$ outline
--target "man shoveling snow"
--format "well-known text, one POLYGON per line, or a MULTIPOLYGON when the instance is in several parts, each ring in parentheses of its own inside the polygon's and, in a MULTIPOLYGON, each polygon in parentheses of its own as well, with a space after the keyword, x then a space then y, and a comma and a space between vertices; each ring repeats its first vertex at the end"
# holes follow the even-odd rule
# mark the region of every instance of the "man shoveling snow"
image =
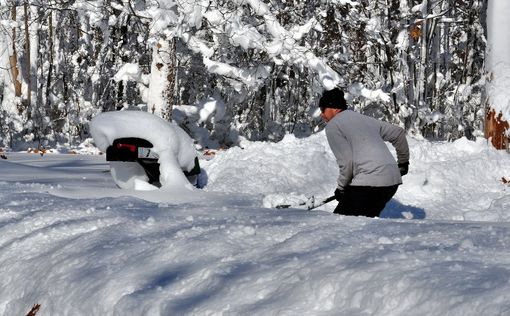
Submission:
POLYGON ((339 168, 338 186, 335 191, 335 196, 339 203, 334 212, 345 215, 360 215, 370 217, 377 217, 384 208, 387 202, 393 197, 402 181, 401 176, 407 174, 409 163, 409 149, 404 130, 397 126, 348 110, 343 91, 335 87, 335 89, 324 92, 319 103, 322 118, 328 123, 325 130, 328 142, 337 160, 339 168), (395 147, 397 154, 398 166, 385 143, 386 140, 395 147))

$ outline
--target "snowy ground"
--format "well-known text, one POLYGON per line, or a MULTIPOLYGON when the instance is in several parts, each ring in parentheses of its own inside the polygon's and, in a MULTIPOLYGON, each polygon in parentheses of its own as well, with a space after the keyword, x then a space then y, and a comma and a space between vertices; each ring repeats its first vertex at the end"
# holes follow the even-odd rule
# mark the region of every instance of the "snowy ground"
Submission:
POLYGON ((508 315, 510 311, 510 186, 501 179, 510 179, 510 155, 487 148, 486 141, 470 142, 464 139, 451 143, 435 143, 410 139, 411 168, 397 194, 384 211, 381 219, 331 215, 335 202, 314 211, 296 209, 278 210, 270 207, 278 203, 299 201, 306 196, 327 197, 333 192, 337 170, 323 133, 304 139, 286 138, 280 143, 254 143, 220 152, 211 160, 201 160, 208 182, 205 190, 174 192, 121 190, 115 186, 103 156, 85 155, 7 153, 8 160, 0 160, 0 315, 25 315, 35 303, 41 304, 39 315, 209 315, 217 314, 260 315, 508 315))

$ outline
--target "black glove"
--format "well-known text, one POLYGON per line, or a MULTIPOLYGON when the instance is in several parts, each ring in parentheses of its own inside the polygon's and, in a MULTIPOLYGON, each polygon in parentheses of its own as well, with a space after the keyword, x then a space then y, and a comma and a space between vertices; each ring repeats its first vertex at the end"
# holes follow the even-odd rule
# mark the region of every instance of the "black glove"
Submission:
POLYGON ((339 202, 341 202, 343 200, 344 196, 344 191, 337 188, 334 193, 335 197, 335 199, 339 202))
POLYGON ((409 166, 409 162, 404 162, 406 163, 399 163, 398 165, 400 172, 401 176, 403 176, 407 174, 408 172, 409 166))

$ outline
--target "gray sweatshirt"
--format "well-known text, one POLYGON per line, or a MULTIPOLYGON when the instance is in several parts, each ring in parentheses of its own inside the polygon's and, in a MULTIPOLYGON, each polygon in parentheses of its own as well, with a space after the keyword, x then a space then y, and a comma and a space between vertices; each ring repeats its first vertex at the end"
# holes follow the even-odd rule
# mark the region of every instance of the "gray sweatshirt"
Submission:
POLYGON ((358 186, 372 186, 377 187, 397 185, 402 183, 399 168, 384 141, 390 142, 396 148, 398 163, 404 163, 409 161, 409 150, 404 130, 397 126, 348 110, 344 110, 333 117, 328 123, 325 129, 329 145, 337 160, 339 166, 338 189, 343 190, 347 185, 358 186))

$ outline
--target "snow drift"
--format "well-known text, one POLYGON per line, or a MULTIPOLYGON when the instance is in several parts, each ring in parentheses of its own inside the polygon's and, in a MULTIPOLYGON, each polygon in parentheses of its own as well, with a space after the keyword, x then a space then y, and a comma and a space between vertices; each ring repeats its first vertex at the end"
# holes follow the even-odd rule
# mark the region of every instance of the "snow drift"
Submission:
MULTIPOLYGON (((192 189, 193 187, 183 173, 183 170, 191 171, 195 165, 196 151, 193 144, 193 140, 176 123, 168 122, 147 112, 135 111, 116 111, 103 113, 95 117, 90 124, 90 132, 100 150, 105 152, 108 146, 112 145, 115 139, 130 137, 134 137, 147 140, 153 144, 153 150, 159 157, 160 170, 161 174, 160 181, 162 189, 188 188, 192 189)), ((110 165, 112 175, 119 187, 126 189, 150 190, 158 188, 148 183, 148 179, 142 166, 135 162, 123 162, 111 161, 110 165)))

